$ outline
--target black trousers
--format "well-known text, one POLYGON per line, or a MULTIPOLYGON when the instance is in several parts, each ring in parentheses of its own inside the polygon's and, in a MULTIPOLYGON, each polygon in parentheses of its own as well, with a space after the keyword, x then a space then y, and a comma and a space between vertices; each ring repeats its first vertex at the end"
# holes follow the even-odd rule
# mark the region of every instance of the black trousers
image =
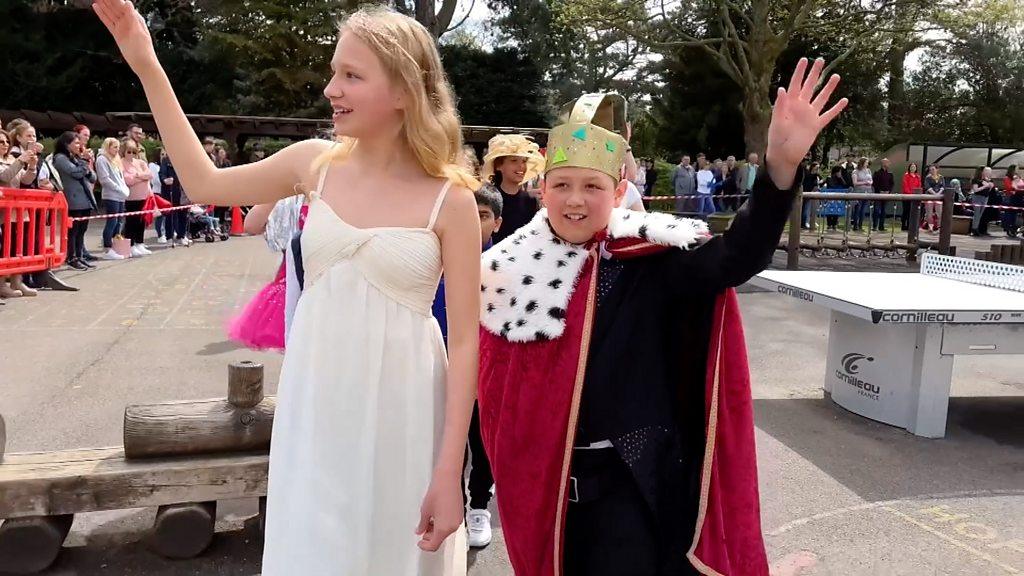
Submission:
POLYGON ((464 487, 464 505, 466 498, 465 494, 468 490, 468 502, 470 509, 487 510, 491 497, 491 489, 494 483, 489 461, 484 449, 481 436, 478 406, 475 404, 473 409, 469 432, 466 460, 466 466, 471 466, 467 482, 464 474, 464 483, 469 485, 464 487))
POLYGON ((580 502, 570 502, 568 506, 563 560, 565 576, 698 576, 685 557, 689 542, 678 541, 667 545, 649 504, 642 495, 631 473, 614 449, 575 451, 572 465, 573 475, 581 479, 600 475, 600 496, 592 500, 584 493, 580 493, 580 502))
MULTIPOLYGON (((89 220, 81 220, 79 221, 74 221, 69 229, 68 238, 67 260, 70 261, 82 259, 85 252, 84 238, 89 224, 89 220)), ((91 210, 68 210, 69 217, 76 218, 90 215, 91 210)))
MULTIPOLYGON (((132 245, 144 243, 144 236, 145 226, 144 215, 132 215, 125 217, 124 230, 125 237, 131 240, 132 245)), ((125 202, 125 212, 131 212, 144 210, 145 200, 129 200, 125 202)))

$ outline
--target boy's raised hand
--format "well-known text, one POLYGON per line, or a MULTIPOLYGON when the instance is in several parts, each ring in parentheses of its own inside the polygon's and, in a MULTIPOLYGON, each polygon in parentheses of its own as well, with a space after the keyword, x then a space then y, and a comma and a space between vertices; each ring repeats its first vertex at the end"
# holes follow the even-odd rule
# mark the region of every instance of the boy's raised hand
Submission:
POLYGON ((125 60, 135 73, 139 74, 147 68, 158 64, 151 36, 145 21, 136 9, 131 1, 121 0, 94 0, 93 9, 99 17, 114 39, 125 60))
POLYGON ((833 74, 817 94, 815 89, 825 64, 823 58, 815 60, 808 73, 808 59, 801 58, 790 80, 788 89, 779 87, 768 132, 766 156, 769 173, 777 188, 788 189, 792 187, 797 168, 822 130, 846 108, 849 99, 843 98, 828 110, 822 113, 840 80, 839 75, 833 74))

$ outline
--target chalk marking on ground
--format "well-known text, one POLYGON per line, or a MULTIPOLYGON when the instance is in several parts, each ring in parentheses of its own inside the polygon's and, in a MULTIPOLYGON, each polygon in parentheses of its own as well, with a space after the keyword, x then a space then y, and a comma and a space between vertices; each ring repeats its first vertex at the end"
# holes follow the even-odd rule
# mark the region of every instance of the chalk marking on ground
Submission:
MULTIPOLYGON (((251 273, 251 272, 255 258, 251 253, 250 255, 245 272, 241 279, 232 310, 236 310, 240 306, 244 292, 246 291, 246 285, 251 273)), ((275 278, 276 276, 276 270, 275 272, 275 278)))
POLYGON ((779 536, 791 530, 815 521, 833 517, 852 512, 894 505, 919 503, 923 501, 962 498, 1000 496, 1024 496, 1024 490, 987 490, 983 491, 972 491, 923 495, 908 499, 896 499, 862 504, 840 508, 797 519, 786 523, 766 533, 766 535, 772 537, 779 536))
POLYGON ((86 328, 93 328, 114 311, 120 309, 123 305, 126 302, 138 293, 143 288, 152 285, 155 274, 162 269, 157 266, 146 278, 145 282, 140 282, 127 294, 121 299, 107 309, 103 314, 99 316, 91 323, 86 328))
POLYGON ((881 506, 880 508, 925 531, 948 543, 992 564, 1002 569, 1009 574, 1017 574, 1021 571, 1012 566, 1002 563, 991 556, 936 529, 908 515, 889 506, 881 506))
POLYGON ((161 324, 159 328, 164 328, 169 321, 175 317, 177 313, 184 304, 201 279, 207 274, 210 266, 213 261, 213 257, 207 259, 202 268, 189 287, 182 296, 177 304, 167 316, 161 324))

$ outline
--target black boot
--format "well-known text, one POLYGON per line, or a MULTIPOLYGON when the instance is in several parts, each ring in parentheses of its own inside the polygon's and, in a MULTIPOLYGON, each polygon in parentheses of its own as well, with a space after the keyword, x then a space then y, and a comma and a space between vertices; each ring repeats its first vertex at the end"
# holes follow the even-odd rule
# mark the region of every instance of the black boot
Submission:
POLYGON ((43 286, 52 290, 59 291, 77 291, 80 289, 66 284, 56 277, 50 270, 46 270, 46 271, 38 273, 43 286))

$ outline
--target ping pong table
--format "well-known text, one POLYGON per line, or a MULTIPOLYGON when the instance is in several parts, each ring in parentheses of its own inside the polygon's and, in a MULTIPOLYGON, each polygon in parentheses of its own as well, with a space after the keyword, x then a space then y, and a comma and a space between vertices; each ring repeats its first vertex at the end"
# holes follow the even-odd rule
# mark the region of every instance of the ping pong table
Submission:
POLYGON ((958 355, 1024 354, 1024 267, 925 253, 919 273, 828 272, 818 271, 765 271, 751 279, 749 283, 807 304, 823 306, 831 310, 824 389, 836 404, 862 416, 902 428, 922 437, 939 438, 944 436, 954 357, 958 355))

